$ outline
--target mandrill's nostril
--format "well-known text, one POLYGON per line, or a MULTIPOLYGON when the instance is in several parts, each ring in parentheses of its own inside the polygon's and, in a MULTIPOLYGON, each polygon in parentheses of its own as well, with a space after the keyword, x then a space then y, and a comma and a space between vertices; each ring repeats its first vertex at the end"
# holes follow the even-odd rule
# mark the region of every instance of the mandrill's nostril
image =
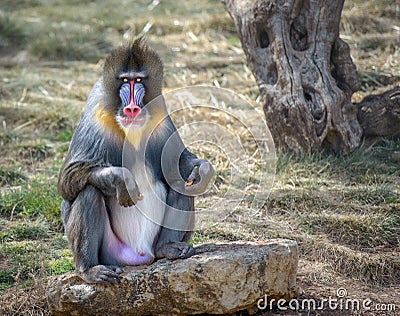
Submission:
POLYGON ((124 107, 123 111, 126 116, 130 118, 135 118, 139 115, 141 111, 140 107, 136 106, 128 106, 124 107))

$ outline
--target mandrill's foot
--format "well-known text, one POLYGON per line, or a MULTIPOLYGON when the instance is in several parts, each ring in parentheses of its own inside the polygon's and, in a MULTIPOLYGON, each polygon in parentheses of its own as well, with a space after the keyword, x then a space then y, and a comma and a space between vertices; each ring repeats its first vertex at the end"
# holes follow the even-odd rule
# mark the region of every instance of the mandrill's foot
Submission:
POLYGON ((88 283, 98 283, 108 285, 114 284, 118 284, 120 280, 121 276, 122 270, 119 266, 113 266, 97 265, 83 272, 78 273, 82 279, 88 283))
POLYGON ((158 247, 155 252, 156 258, 178 259, 182 259, 192 257, 195 253, 195 249, 191 246, 184 242, 174 242, 170 243, 164 244, 158 247))

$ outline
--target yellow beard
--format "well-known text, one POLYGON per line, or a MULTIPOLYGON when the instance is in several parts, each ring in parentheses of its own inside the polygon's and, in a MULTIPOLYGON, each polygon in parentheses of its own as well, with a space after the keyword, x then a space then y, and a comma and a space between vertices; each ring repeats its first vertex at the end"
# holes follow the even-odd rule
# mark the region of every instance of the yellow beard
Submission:
POLYGON ((136 150, 138 150, 139 147, 143 138, 145 132, 147 128, 147 126, 141 126, 143 127, 135 128, 124 128, 124 130, 126 137, 136 150))
POLYGON ((148 122, 144 125, 137 128, 125 128, 120 126, 117 122, 114 114, 109 112, 102 108, 98 105, 95 113, 97 119, 105 129, 107 131, 113 136, 117 137, 119 141, 123 142, 126 137, 128 140, 137 151, 143 140, 147 140, 149 136, 146 132, 152 133, 159 129, 162 121, 166 115, 163 111, 159 111, 154 115, 152 115, 148 122))
POLYGON ((101 124, 105 131, 107 131, 110 135, 115 136, 119 141, 123 141, 126 136, 126 134, 123 128, 117 123, 113 114, 103 109, 98 103, 95 113, 96 118, 100 124, 101 124))

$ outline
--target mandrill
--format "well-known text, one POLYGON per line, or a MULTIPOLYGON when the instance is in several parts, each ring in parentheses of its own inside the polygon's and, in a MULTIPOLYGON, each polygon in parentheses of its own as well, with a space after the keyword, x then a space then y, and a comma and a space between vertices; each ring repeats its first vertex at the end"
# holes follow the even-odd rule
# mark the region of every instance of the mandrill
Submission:
POLYGON ((121 266, 150 264, 156 258, 178 259, 192 256, 195 251, 188 243, 194 223, 194 195, 204 193, 214 173, 213 169, 209 162, 198 158, 185 148, 167 112, 162 95, 163 65, 157 53, 143 42, 142 38, 114 49, 105 60, 102 78, 93 86, 80 122, 73 136, 67 156, 59 174, 58 189, 63 198, 61 208, 62 218, 70 248, 73 254, 77 272, 86 282, 93 283, 114 284, 118 282, 122 271, 121 266))

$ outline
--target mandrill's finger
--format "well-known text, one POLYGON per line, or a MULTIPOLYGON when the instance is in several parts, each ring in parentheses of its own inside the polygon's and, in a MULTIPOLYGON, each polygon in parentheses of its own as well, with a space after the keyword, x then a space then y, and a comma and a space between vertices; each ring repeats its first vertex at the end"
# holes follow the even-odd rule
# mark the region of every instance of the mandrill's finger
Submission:
POLYGON ((194 167, 191 173, 187 179, 185 183, 185 186, 189 186, 193 185, 196 179, 198 178, 199 174, 199 166, 194 166, 194 167))
POLYGON ((125 207, 129 207, 135 204, 135 201, 128 195, 124 195, 126 196, 119 197, 118 200, 120 205, 125 207))
POLYGON ((185 186, 190 186, 194 184, 194 179, 190 179, 192 180, 187 180, 189 181, 185 182, 185 186))

